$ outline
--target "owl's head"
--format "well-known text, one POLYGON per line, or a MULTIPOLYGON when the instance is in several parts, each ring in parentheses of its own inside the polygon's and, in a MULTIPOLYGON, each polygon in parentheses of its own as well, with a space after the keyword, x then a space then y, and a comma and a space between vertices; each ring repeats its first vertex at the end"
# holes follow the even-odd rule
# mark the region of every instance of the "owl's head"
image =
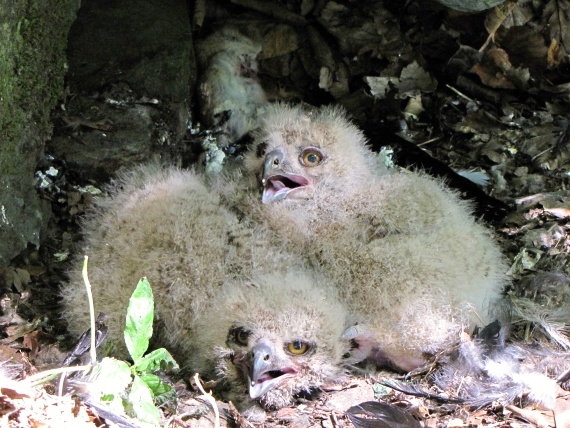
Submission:
POLYGON ((362 132, 347 119, 343 110, 338 107, 324 107, 320 109, 308 110, 283 104, 275 104, 268 108, 254 143, 246 157, 246 168, 259 177, 263 187, 262 201, 265 203, 282 200, 308 199, 325 190, 329 193, 341 195, 348 193, 357 185, 368 180, 371 174, 375 174, 378 169, 377 157, 366 147, 366 140, 362 132))
POLYGON ((346 318, 345 307, 339 302, 334 289, 303 273, 291 273, 283 276, 265 276, 245 285, 232 285, 225 288, 219 310, 207 315, 204 325, 204 334, 212 340, 207 346, 214 351, 219 374, 228 381, 233 393, 250 396, 245 401, 254 400, 267 409, 276 409, 292 404, 297 395, 314 393, 324 384, 338 379, 344 372, 343 357, 350 349, 349 341, 342 339, 346 318))

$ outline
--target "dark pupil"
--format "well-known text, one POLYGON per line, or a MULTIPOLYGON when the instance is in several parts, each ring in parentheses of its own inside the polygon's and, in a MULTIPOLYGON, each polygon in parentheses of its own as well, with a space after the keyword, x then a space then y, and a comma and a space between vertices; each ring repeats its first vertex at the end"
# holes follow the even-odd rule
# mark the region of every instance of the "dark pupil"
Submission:
POLYGON ((302 342, 298 341, 296 341, 292 343, 294 349, 297 350, 301 350, 303 346, 302 342))
POLYGON ((250 333, 249 331, 243 329, 239 329, 234 332, 235 338, 238 343, 242 344, 246 343, 250 333))
POLYGON ((316 155, 314 154, 309 154, 307 157, 308 162, 310 163, 314 163, 318 161, 318 159, 316 155))

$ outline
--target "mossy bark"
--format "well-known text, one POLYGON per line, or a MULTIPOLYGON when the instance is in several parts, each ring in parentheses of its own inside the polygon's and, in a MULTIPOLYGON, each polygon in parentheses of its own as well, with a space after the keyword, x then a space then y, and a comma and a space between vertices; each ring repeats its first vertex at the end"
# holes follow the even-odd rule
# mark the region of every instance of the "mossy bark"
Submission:
POLYGON ((34 0, 0 1, 0 266, 4 265, 30 243, 38 245, 40 230, 49 212, 45 203, 40 200, 34 189, 34 169, 43 152, 44 142, 51 134, 50 111, 63 96, 66 65, 65 51, 67 42, 67 35, 80 4, 79 0, 48 0, 39 2, 34 0))

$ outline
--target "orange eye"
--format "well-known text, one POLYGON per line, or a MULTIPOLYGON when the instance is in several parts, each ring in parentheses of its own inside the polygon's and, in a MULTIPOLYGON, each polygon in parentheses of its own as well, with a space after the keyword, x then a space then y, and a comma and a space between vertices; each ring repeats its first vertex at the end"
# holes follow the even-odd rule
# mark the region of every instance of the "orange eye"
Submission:
POLYGON ((292 354, 295 355, 302 355, 306 353, 310 348, 310 346, 308 343, 300 341, 294 341, 287 344, 287 351, 292 354))
POLYGON ((251 333, 251 332, 242 328, 237 328, 233 330, 234 341, 240 345, 244 345, 244 346, 248 344, 248 339, 251 333))
POLYGON ((323 154, 319 150, 315 148, 308 148, 303 151, 300 156, 302 164, 308 167, 312 167, 316 166, 320 164, 324 158, 323 154))

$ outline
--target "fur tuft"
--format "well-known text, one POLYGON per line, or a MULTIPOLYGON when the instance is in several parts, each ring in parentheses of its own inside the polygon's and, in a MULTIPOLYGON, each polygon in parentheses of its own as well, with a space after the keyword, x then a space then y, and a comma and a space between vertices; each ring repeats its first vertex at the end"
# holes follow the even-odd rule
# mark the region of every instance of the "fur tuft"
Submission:
POLYGON ((570 364, 570 355, 548 349, 528 346, 491 344, 482 340, 472 340, 465 335, 459 345, 457 353, 450 354, 441 361, 441 368, 432 376, 438 386, 475 407, 483 407, 494 402, 504 404, 516 402, 529 402, 538 404, 547 409, 553 409, 560 387, 550 376, 561 371, 570 364))
POLYGON ((221 134, 217 138, 219 146, 226 146, 233 143, 257 126, 258 117, 267 104, 265 93, 255 76, 257 72, 257 56, 261 50, 261 45, 233 28, 227 27, 213 33, 207 38, 199 42, 197 60, 202 71, 198 86, 198 97, 200 104, 200 110, 204 124, 209 128, 220 127, 221 134))
POLYGON ((364 136, 346 117, 342 109, 330 107, 310 111, 287 105, 273 105, 267 112, 257 138, 246 159, 246 166, 253 176, 260 177, 266 164, 277 173, 304 177, 309 184, 291 194, 296 196, 261 205, 250 202, 241 208, 262 224, 267 224, 275 233, 288 239, 290 250, 307 256, 315 267, 324 271, 339 289, 342 300, 347 302, 353 323, 367 325, 367 331, 353 356, 367 354, 361 351, 366 342, 370 355, 380 355, 405 371, 424 364, 426 357, 446 348, 458 339, 461 331, 491 321, 490 309, 500 297, 505 281, 506 266, 502 254, 486 229, 475 221, 471 213, 471 207, 440 182, 422 174, 389 172, 378 161, 378 157, 367 148, 364 136), (307 166, 302 162, 305 150, 317 150, 322 160, 316 165, 307 166), (279 156, 279 165, 267 163, 266 156, 279 156), (370 346, 370 334, 375 335, 375 344, 370 346))

